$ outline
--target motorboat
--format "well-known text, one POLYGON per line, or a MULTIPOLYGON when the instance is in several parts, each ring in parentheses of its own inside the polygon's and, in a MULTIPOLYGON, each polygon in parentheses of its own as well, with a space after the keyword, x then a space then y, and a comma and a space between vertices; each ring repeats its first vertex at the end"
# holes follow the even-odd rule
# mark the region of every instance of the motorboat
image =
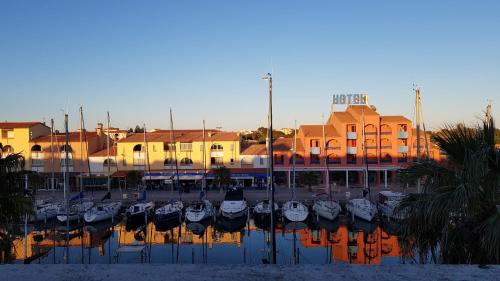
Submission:
POLYGON ((187 207, 186 210, 185 215, 185 219, 190 222, 199 222, 212 217, 214 214, 214 208, 211 202, 207 200, 201 200, 203 201, 198 201, 194 202, 187 207))
POLYGON ((307 207, 302 203, 298 201, 293 200, 291 201, 286 201, 282 208, 283 215, 288 221, 293 222, 301 222, 306 220, 309 214, 309 211, 307 207))
POLYGON ((227 191, 224 199, 220 206, 219 213, 224 217, 228 219, 235 219, 247 215, 248 209, 247 203, 243 195, 243 189, 232 189, 227 191))
POLYGON ((153 214, 154 208, 154 202, 150 201, 148 202, 140 202, 133 205, 128 208, 126 212, 127 221, 131 221, 138 220, 136 221, 144 220, 145 223, 148 217, 153 214))
POLYGON ((159 208, 155 211, 155 221, 160 222, 164 221, 179 220, 180 222, 184 206, 182 202, 183 201, 174 201, 176 202, 169 203, 159 208))
MULTIPOLYGON (((263 200, 256 204, 253 210, 254 216, 263 217, 270 217, 271 215, 271 205, 269 201, 270 200, 263 200)), ((275 213, 279 210, 279 207, 277 203, 274 203, 274 207, 275 213)))
POLYGON ((83 219, 84 214, 94 206, 94 203, 91 201, 84 201, 82 202, 74 203, 70 206, 69 211, 66 211, 66 208, 61 208, 61 212, 57 215, 57 219, 61 222, 71 221, 83 219))
POLYGON ((377 208, 375 204, 364 198, 356 198, 348 201, 346 205, 346 209, 354 216, 363 219, 367 221, 372 221, 373 219, 377 213, 377 208))
POLYGON ((111 219, 118 215, 119 212, 121 208, 122 204, 121 202, 111 202, 109 203, 102 203, 97 205, 93 207, 84 214, 84 220, 88 223, 92 223, 101 221, 111 219))
POLYGON ((313 209, 317 215, 321 217, 332 221, 336 219, 341 210, 341 207, 338 202, 337 202, 333 200, 316 200, 313 205, 313 209))
POLYGON ((39 205, 36 206, 35 214, 33 218, 33 221, 46 221, 55 218, 61 211, 62 205, 63 204, 59 202, 57 203, 43 203, 39 205))
POLYGON ((398 192, 394 192, 386 190, 379 192, 378 196, 379 198, 377 205, 378 208, 382 214, 384 216, 391 219, 397 219, 401 218, 402 214, 399 214, 395 213, 395 209, 399 204, 406 196, 405 194, 398 192))

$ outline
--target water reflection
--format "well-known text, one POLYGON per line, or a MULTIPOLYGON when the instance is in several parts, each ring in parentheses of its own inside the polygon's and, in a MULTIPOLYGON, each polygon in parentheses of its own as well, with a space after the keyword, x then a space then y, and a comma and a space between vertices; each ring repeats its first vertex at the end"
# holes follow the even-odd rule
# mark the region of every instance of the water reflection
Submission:
MULTIPOLYGON (((231 221, 218 218, 214 223, 211 219, 198 223, 183 224, 172 222, 162 224, 148 223, 127 224, 120 221, 113 222, 109 221, 90 225, 74 225, 68 230, 55 222, 34 226, 26 239, 26 260, 24 254, 25 237, 20 237, 14 241, 14 251, 17 262, 44 263, 81 263, 85 264, 100 263, 192 263, 235 264, 240 263, 255 264, 270 263, 270 247, 269 221, 243 218, 231 221)), ((389 264, 402 263, 400 247, 396 236, 392 234, 390 225, 381 226, 376 223, 370 223, 358 220, 353 222, 344 217, 333 222, 319 218, 313 219, 307 223, 297 223, 277 224, 277 247, 278 264, 324 264, 335 263, 372 264, 389 264)))

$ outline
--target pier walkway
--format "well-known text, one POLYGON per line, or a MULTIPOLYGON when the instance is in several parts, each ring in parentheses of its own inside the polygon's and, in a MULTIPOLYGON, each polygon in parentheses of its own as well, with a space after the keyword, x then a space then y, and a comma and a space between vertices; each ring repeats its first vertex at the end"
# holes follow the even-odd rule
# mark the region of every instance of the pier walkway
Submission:
POLYGON ((500 265, 487 266, 486 270, 475 265, 409 265, 379 266, 347 265, 340 264, 334 265, 282 265, 278 266, 266 265, 251 266, 241 265, 141 265, 137 264, 115 265, 39 265, 33 264, 31 265, 0 265, 0 275, 3 280, 12 280, 35 281, 45 280, 58 281, 122 281, 126 280, 141 281, 159 280, 163 281, 176 280, 204 280, 208 281, 217 280, 232 280, 247 281, 278 280, 296 281, 313 280, 340 280, 359 281, 414 280, 424 281, 431 280, 497 280, 500 275, 500 265))

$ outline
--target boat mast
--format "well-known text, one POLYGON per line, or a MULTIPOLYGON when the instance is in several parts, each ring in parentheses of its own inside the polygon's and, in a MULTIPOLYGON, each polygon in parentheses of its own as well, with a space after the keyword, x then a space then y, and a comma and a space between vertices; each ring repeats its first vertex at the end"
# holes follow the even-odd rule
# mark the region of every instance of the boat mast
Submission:
POLYGON ((326 140, 325 125, 324 114, 323 117, 322 131, 323 137, 323 146, 325 163, 326 171, 325 177, 325 181, 329 196, 329 200, 332 201, 331 186, 330 188, 329 175, 328 156, 327 148, 326 144, 327 144, 326 140))
MULTIPOLYGON (((144 139, 146 162, 147 167, 146 167, 148 172, 149 178, 150 182, 151 180, 151 175, 149 161, 148 145, 147 141, 146 130, 146 126, 144 122, 143 125, 143 133, 144 139)), ((147 189, 147 184, 145 184, 145 188, 147 189)), ((145 178, 144 179, 145 181, 145 178)))
POLYGON ((64 199, 66 208, 66 263, 69 263, 69 206, 68 193, 69 179, 68 175, 69 169, 69 160, 68 156, 69 144, 69 138, 68 119, 68 115, 66 112, 64 120, 65 132, 65 144, 64 148, 65 154, 65 158, 64 160, 65 166, 63 174, 64 176, 64 199))
POLYGON ((363 158, 365 165, 365 188, 368 192, 370 203, 371 201, 371 195, 369 183, 369 169, 368 164, 366 143, 365 120, 365 109, 363 105, 362 116, 362 130, 363 146, 362 144, 363 150, 363 158))
POLYGON ((207 199, 206 182, 206 146, 205 127, 205 120, 203 120, 203 172, 202 187, 202 191, 204 192, 204 196, 206 200, 207 199))
MULTIPOLYGON (((415 88, 415 99, 416 129, 416 135, 417 155, 417 163, 420 163, 421 159, 420 135, 420 126, 421 122, 420 109, 420 90, 417 86, 417 88, 415 88)), ((418 178, 417 181, 417 192, 420 193, 422 192, 421 187, 420 178, 418 178)))
POLYGON ((79 135, 80 149, 80 159, 81 157, 80 166, 81 170, 80 175, 80 192, 82 192, 83 180, 83 108, 84 107, 80 106, 80 131, 79 135))
POLYGON ((178 188, 179 193, 179 197, 182 201, 182 194, 180 185, 179 174, 178 163, 177 159, 177 155, 176 144, 174 143, 175 139, 174 131, 173 120, 172 108, 170 108, 170 131, 171 141, 173 144, 174 153, 174 157, 176 173, 176 185, 178 188))
POLYGON ((51 174, 51 184, 52 194, 54 197, 55 189, 55 182, 54 184, 55 178, 55 173, 54 168, 55 170, 54 163, 54 144, 53 140, 54 130, 54 121, 52 117, 51 120, 51 132, 50 136, 51 146, 51 169, 52 173, 51 174))
POLYGON ((296 177, 296 171, 295 173, 296 163, 296 143, 297 139, 296 134, 296 119, 294 122, 294 138, 292 148, 292 154, 293 152, 292 159, 292 179, 293 177, 292 186, 292 200, 296 199, 295 198, 296 177))
POLYGON ((109 194, 110 192, 110 160, 109 156, 110 152, 110 139, 109 141, 110 135, 110 115, 108 110, 107 113, 107 128, 106 141, 107 157, 106 162, 107 160, 107 190, 109 194))
POLYGON ((272 77, 270 73, 267 73, 263 78, 264 80, 268 80, 269 86, 269 102, 268 125, 268 139, 269 145, 268 150, 269 160, 270 178, 269 176, 270 182, 271 200, 270 204, 271 208, 271 220, 270 218, 271 228, 272 256, 271 263, 276 265, 276 233, 274 221, 275 217, 275 207, 274 209, 275 195, 274 185, 273 168, 274 164, 273 145, 272 138, 273 140, 272 111, 272 77))

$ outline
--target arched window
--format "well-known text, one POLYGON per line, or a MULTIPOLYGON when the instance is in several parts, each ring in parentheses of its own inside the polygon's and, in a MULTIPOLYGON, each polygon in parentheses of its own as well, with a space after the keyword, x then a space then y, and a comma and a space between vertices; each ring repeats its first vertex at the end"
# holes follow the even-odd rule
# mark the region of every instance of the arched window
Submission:
POLYGON ((211 149, 212 150, 223 150, 223 146, 220 144, 214 143, 216 144, 212 144, 211 149))
POLYGON ((392 128, 387 124, 382 124, 380 128, 381 135, 382 134, 391 134, 392 132, 392 128))
MULTIPOLYGON (((300 154, 294 154, 296 155, 295 158, 295 164, 300 165, 304 164, 305 162, 304 157, 300 154)), ((289 162, 290 165, 293 165, 293 153, 290 157, 289 162)))
POLYGON ((175 160, 172 158, 168 158, 164 160, 164 166, 171 166, 175 165, 175 160))
POLYGON ((34 145, 33 147, 32 145, 31 151, 34 152, 41 152, 41 146, 39 145, 34 145))
POLYGON ((133 147, 133 165, 136 166, 144 166, 145 164, 146 156, 144 152, 144 146, 140 144, 138 144, 133 147))
POLYGON ((115 159, 109 158, 107 160, 106 158, 103 162, 103 166, 106 167, 108 167, 108 165, 111 167, 116 166, 116 164, 114 160, 115 159))
POLYGON ((65 145, 67 144, 63 145, 60 148, 61 153, 65 152, 72 153, 72 147, 69 145, 65 145))
POLYGON ((340 149, 341 146, 339 141, 336 139, 330 139, 332 140, 328 140, 327 145, 326 143, 327 149, 340 149))
POLYGON ((328 164, 339 164, 341 163, 341 159, 337 154, 331 153, 333 154, 329 154, 327 160, 328 158, 328 164))
POLYGON ((365 134, 370 135, 377 134, 377 130, 375 126, 372 124, 367 124, 365 127, 365 134))
POLYGON ((136 152, 140 152, 144 150, 144 146, 140 144, 138 144, 134 146, 133 151, 136 152))
POLYGON ((184 158, 180 161, 180 165, 186 166, 194 164, 193 163, 193 162, 190 158, 186 157, 184 158))

